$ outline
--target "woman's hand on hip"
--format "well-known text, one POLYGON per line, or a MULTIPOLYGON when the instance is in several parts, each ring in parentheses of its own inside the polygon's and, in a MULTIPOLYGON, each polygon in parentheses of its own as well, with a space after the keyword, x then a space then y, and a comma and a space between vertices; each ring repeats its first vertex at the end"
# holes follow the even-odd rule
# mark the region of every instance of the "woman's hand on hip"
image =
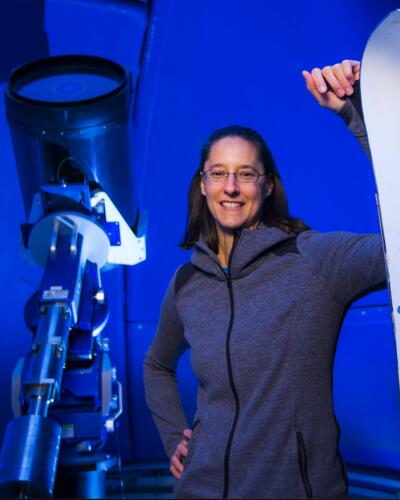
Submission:
POLYGON ((341 109, 345 102, 346 98, 353 94, 353 86, 360 76, 360 62, 353 60, 345 60, 340 63, 322 68, 315 68, 310 72, 304 70, 302 73, 305 80, 307 89, 314 97, 321 106, 337 112, 341 109))
POLYGON ((170 471, 173 476, 177 479, 179 479, 184 469, 184 466, 182 462, 183 458, 187 456, 188 452, 188 444, 192 434, 192 431, 189 429, 184 429, 183 433, 183 437, 177 446, 173 454, 170 459, 170 471))

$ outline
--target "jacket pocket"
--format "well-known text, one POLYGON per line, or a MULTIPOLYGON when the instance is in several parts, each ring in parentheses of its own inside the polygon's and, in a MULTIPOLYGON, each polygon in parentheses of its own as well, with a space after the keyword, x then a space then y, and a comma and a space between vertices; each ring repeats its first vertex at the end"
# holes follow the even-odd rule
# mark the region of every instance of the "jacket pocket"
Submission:
POLYGON ((299 469, 304 488, 307 498, 311 498, 313 497, 311 485, 308 475, 307 460, 307 455, 305 446, 302 432, 296 432, 297 444, 297 453, 299 469))

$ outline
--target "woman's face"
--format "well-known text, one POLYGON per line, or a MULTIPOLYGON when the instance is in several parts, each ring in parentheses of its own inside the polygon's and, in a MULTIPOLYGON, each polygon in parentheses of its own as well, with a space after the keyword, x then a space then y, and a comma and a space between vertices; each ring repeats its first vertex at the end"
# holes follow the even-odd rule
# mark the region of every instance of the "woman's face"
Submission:
MULTIPOLYGON (((227 137, 217 141, 211 148, 208 158, 204 166, 203 172, 209 173, 201 178, 201 191, 207 200, 208 207, 217 225, 217 229, 227 232, 240 228, 250 227, 259 220, 264 199, 272 193, 272 186, 268 184, 265 175, 260 176, 256 182, 242 182, 232 174, 240 172, 253 172, 252 168, 257 174, 264 174, 263 165, 259 162, 257 151, 253 144, 239 137, 227 137), (210 173, 217 170, 222 179, 218 182, 211 182, 210 173), (223 173, 228 171, 230 175, 225 178, 223 173)), ((248 180, 245 174, 244 179, 248 180)))

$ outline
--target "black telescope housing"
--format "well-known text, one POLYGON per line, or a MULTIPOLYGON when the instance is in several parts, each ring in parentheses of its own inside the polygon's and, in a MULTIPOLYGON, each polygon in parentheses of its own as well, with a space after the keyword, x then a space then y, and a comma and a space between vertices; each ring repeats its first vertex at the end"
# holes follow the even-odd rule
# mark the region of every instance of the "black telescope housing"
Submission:
POLYGON ((29 63, 18 68, 11 74, 5 95, 7 115, 11 131, 21 187, 26 213, 30 211, 34 195, 42 184, 59 184, 88 183, 92 189, 100 188, 108 194, 129 225, 133 225, 137 217, 129 147, 129 117, 132 88, 130 74, 117 63, 100 57, 77 55, 65 55, 46 58, 29 63))

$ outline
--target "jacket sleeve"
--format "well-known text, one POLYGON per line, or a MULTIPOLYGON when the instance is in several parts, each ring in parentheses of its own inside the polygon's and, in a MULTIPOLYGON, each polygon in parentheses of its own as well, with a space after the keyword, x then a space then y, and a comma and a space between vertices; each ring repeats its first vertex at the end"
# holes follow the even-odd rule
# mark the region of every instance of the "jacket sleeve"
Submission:
POLYGON ((381 237, 379 234, 356 234, 344 232, 321 233, 310 231, 300 235, 298 243, 299 250, 313 273, 319 280, 323 287, 327 287, 333 298, 342 305, 346 306, 356 299, 368 293, 385 287, 386 279, 384 255, 381 237))
POLYGON ((361 102, 359 95, 359 87, 355 87, 355 91, 356 95, 354 99, 346 99, 345 104, 337 114, 343 119, 348 128, 359 142, 367 156, 371 161, 371 156, 367 133, 362 113, 361 102))
POLYGON ((150 409, 164 445, 167 456, 171 457, 177 445, 182 438, 182 432, 187 427, 187 423, 182 406, 177 385, 176 370, 179 358, 188 347, 183 332, 183 327, 180 321, 176 308, 174 287, 175 277, 170 283, 163 301, 158 327, 152 343, 145 357, 144 364, 144 384, 147 403, 150 409))

